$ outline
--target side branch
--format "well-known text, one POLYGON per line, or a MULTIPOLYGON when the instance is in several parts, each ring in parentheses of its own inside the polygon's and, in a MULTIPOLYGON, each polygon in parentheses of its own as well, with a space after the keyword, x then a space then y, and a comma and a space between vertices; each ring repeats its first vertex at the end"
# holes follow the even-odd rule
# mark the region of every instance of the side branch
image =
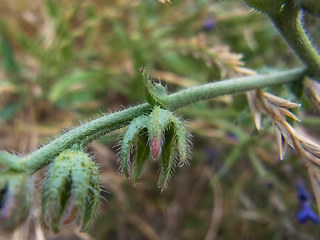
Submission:
POLYGON ((293 0, 292 2, 285 4, 282 9, 278 12, 267 13, 268 15, 292 49, 294 50, 297 55, 308 68, 308 73, 313 76, 320 77, 320 57, 307 36, 304 30, 300 20, 301 10, 298 4, 295 4, 293 0))
MULTIPOLYGON (((151 105, 145 103, 140 105, 101 117, 79 126, 67 132, 48 144, 21 159, 20 163, 23 168, 28 170, 31 174, 35 172, 51 162, 53 158, 57 156, 62 151, 69 148, 75 144, 89 143, 88 139, 92 141, 104 135, 128 125, 132 119, 151 111, 151 105)), ((301 79, 306 74, 306 68, 298 68, 290 70, 276 72, 274 73, 247 77, 243 77, 222 81, 211 83, 181 91, 168 96, 168 106, 172 111, 182 107, 199 101, 224 95, 238 93, 261 88, 279 84, 284 84, 301 79)))

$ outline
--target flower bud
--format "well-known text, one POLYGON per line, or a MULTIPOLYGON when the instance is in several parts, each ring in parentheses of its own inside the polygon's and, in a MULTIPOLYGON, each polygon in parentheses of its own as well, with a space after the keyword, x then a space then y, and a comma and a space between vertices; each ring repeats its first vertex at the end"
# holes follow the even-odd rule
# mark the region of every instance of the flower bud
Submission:
POLYGON ((157 159, 161 152, 162 144, 162 138, 160 135, 159 137, 155 137, 151 139, 150 140, 150 149, 151 155, 153 159, 157 159))
POLYGON ((136 156, 133 174, 133 179, 136 183, 139 179, 144 165, 150 154, 153 159, 158 159, 161 154, 160 165, 160 176, 158 186, 163 190, 166 186, 175 166, 175 158, 179 156, 179 166, 182 167, 187 160, 189 151, 189 144, 188 133, 182 121, 173 115, 173 113, 156 105, 148 116, 143 115, 132 120, 123 138, 121 152, 121 158, 122 168, 125 175, 129 174, 128 168, 130 152, 133 144, 136 144, 135 152, 136 156))
POLYGON ((91 221, 98 207, 100 192, 98 173, 98 169, 90 157, 86 153, 72 150, 65 150, 56 158, 50 166, 47 177, 44 184, 42 196, 42 215, 44 224, 48 227, 51 227, 54 232, 59 232, 59 227, 61 222, 66 224, 74 220, 84 229, 86 229, 91 221))
POLYGON ((151 155, 153 159, 157 159, 161 153, 162 143, 163 134, 166 129, 172 120, 172 118, 173 114, 169 111, 156 106, 150 115, 150 119, 149 123, 148 130, 150 149, 151 155))
POLYGON ((0 231, 5 231, 10 232, 12 231, 27 219, 29 212, 32 200, 32 184, 31 177, 23 173, 15 173, 7 172, 1 174, 0 177, 0 231))

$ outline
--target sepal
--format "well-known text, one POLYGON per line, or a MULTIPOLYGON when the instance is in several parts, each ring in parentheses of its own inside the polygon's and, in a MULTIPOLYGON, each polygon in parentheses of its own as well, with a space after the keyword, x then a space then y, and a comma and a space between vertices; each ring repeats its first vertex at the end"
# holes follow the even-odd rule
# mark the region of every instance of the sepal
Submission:
POLYGON ((121 146, 120 156, 121 160, 121 164, 122 170, 125 176, 128 177, 130 173, 129 166, 131 149, 135 139, 137 139, 137 138, 142 130, 147 127, 148 121, 148 117, 143 115, 136 118, 132 120, 127 129, 126 133, 124 134, 121 146))
POLYGON ((140 178, 142 171, 143 167, 148 159, 150 154, 150 150, 147 143, 148 142, 148 138, 145 134, 141 134, 138 138, 137 142, 136 151, 136 156, 134 169, 133 176, 133 180, 134 182, 138 182, 140 178))
POLYGON ((175 151, 176 145, 174 133, 174 129, 171 127, 166 131, 165 136, 165 143, 163 147, 163 151, 161 156, 160 169, 160 176, 158 184, 158 187, 162 189, 162 191, 166 188, 168 180, 169 180, 175 166, 174 160, 175 156, 175 151))
POLYGON ((145 85, 146 89, 146 99, 149 104, 153 106, 161 106, 162 108, 166 108, 167 95, 167 91, 166 89, 160 82, 158 83, 149 77, 149 72, 147 68, 142 68, 141 73, 142 73, 143 81, 145 85))

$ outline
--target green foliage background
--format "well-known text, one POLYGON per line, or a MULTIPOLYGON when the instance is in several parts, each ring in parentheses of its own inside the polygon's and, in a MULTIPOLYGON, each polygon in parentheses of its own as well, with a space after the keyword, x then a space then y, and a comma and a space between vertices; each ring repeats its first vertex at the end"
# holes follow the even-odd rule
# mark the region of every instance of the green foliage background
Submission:
MULTIPOLYGON (((296 66, 300 64, 267 18, 251 10, 240 0, 219 1, 197 0, 173 1, 173 5, 165 5, 153 0, 117 0, 99 0, 85 1, 67 0, 53 1, 47 0, 19 1, 1 0, 0 6, 0 148, 25 153, 50 140, 62 131, 105 112, 114 111, 144 101, 144 86, 138 69, 142 66, 149 66, 153 77, 166 83, 170 92, 199 84, 252 73, 249 69, 264 72, 296 66), (203 27, 206 21, 213 21, 215 26, 209 31, 203 27)), ((150 163, 144 171, 141 183, 134 185, 119 173, 115 146, 123 131, 106 137, 91 145, 88 151, 94 151, 96 160, 100 166, 101 182, 107 191, 102 194, 106 200, 101 200, 101 210, 89 234, 79 234, 73 225, 68 226, 60 234, 44 233, 48 239, 276 239, 316 239, 320 232, 319 227, 310 223, 299 225, 295 218, 299 205, 296 195, 296 182, 304 181, 310 190, 303 164, 289 151, 284 161, 279 160, 277 147, 269 122, 265 118, 263 130, 257 134, 254 128, 244 94, 225 97, 183 108, 177 113, 188 121, 188 125, 193 134, 193 151, 191 164, 180 169, 174 175, 168 188, 161 194, 157 187, 158 163, 150 163)), ((304 120, 300 125, 315 136, 319 136, 319 116, 305 99, 300 100, 301 89, 294 94, 288 90, 291 86, 285 86, 268 90, 288 99, 304 103, 301 113, 304 120)), ((39 225, 36 210, 30 224, 15 233, 33 240, 39 225)), ((319 38, 319 21, 306 15, 305 24, 313 39, 319 38)), ((39 183, 43 173, 38 173, 39 183)))

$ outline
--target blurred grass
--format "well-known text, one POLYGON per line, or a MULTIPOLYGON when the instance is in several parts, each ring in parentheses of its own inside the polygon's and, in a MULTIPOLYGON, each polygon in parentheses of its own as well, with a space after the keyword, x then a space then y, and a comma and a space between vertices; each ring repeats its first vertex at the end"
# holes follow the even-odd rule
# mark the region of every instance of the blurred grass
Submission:
MULTIPOLYGON (((1 0, 0 8, 0 148, 25 154, 51 139, 63 130, 95 117, 101 112, 114 111, 144 100, 144 90, 138 68, 147 65, 153 70, 152 76, 166 82, 170 91, 208 82, 252 73, 249 69, 263 71, 286 68, 300 64, 265 16, 252 12, 240 1, 206 1, 175 1, 170 7, 153 0, 114 1, 36 0, 32 2, 25 0, 15 1, 1 0), (204 25, 207 21, 212 23, 210 29, 204 25)), ((134 186, 119 174, 115 146, 120 133, 112 134, 91 145, 89 151, 96 152, 96 161, 101 165, 101 181, 109 192, 105 192, 101 212, 89 234, 79 234, 72 225, 57 236, 45 231, 46 239, 276 239, 317 239, 319 228, 309 223, 301 227, 294 218, 299 207, 294 186, 298 180, 308 181, 303 165, 290 151, 284 161, 280 161, 270 123, 265 118, 263 130, 259 133, 255 131, 244 95, 224 97, 184 108, 178 113, 186 119, 193 134, 193 153, 190 165, 178 170, 174 175, 168 188, 162 195, 157 187, 158 165, 151 162, 145 170, 140 183, 134 186)), ((36 239, 39 227, 37 207, 28 227, 12 235, 17 239, 36 239)), ((319 138, 316 126, 319 121, 319 114, 314 112, 304 99, 304 109, 301 113, 307 120, 304 126, 319 138)), ((287 85, 277 89, 270 89, 280 95, 300 102, 299 96, 291 94, 287 85)), ((306 25, 313 34, 318 34, 315 20, 307 16, 306 25)))

